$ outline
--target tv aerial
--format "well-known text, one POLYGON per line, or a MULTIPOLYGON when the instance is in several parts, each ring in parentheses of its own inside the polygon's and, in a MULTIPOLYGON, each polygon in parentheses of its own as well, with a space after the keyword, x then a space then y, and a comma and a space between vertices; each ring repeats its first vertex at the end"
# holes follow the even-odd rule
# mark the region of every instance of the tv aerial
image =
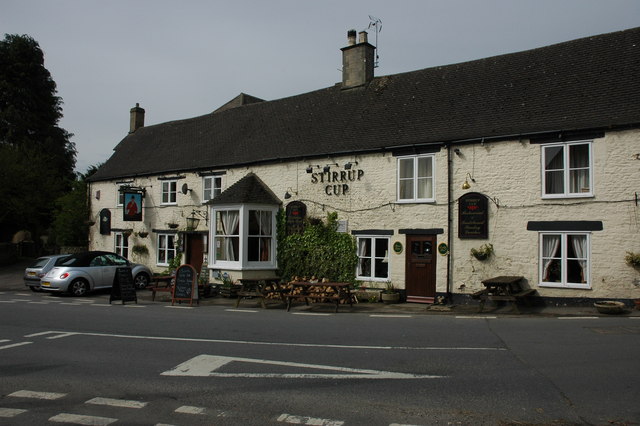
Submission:
POLYGON ((368 30, 372 28, 374 29, 375 33, 376 59, 374 63, 374 67, 379 67, 379 47, 378 36, 381 31, 382 27, 382 20, 371 15, 369 15, 370 22, 367 28, 368 30))

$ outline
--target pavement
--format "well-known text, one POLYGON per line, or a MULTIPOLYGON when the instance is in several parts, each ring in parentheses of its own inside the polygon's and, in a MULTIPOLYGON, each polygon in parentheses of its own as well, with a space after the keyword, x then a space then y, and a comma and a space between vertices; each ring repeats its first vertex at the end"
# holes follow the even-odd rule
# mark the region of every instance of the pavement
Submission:
MULTIPOLYGON (((503 317, 509 316, 520 317, 526 316, 538 317, 627 317, 640 318, 640 310, 629 308, 620 314, 612 315, 599 313, 595 307, 589 306, 532 306, 518 305, 518 310, 514 311, 513 307, 507 303, 494 304, 487 302, 483 311, 479 312, 479 303, 454 305, 431 305, 412 303, 404 303, 392 304, 362 302, 352 305, 340 305, 338 313, 362 313, 372 315, 456 315, 486 317, 498 316, 503 317)), ((22 280, 24 270, 33 260, 23 259, 14 264, 0 266, 0 292, 14 292, 28 291, 22 280)), ((291 307, 291 312, 326 313, 335 313, 335 305, 329 304, 312 304, 308 306, 302 303, 297 303, 291 307)), ((171 302, 171 296, 166 293, 159 293, 153 302, 151 291, 142 290, 137 292, 138 304, 167 304, 171 302)), ((227 306, 234 309, 237 299, 218 296, 202 298, 196 306, 203 308, 210 306, 227 306)), ((262 309, 258 299, 242 299, 238 309, 262 309)), ((267 309, 285 309, 285 304, 274 301, 267 304, 267 309)), ((88 297, 109 299, 109 291, 91 294, 88 297)))

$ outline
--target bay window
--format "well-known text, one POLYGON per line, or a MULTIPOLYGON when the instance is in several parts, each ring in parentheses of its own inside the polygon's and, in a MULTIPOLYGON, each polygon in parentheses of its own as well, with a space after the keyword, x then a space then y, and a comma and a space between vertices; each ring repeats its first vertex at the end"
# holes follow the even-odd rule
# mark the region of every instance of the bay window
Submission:
POLYGON ((539 264, 540 286, 553 287, 584 288, 590 288, 590 233, 559 232, 540 233, 540 260, 539 264))
POLYGON ((278 207, 255 205, 245 205, 214 207, 211 214, 215 219, 215 225, 211 242, 212 246, 210 252, 214 254, 210 264, 218 268, 236 269, 240 270, 247 269, 256 269, 271 268, 275 269, 276 265, 275 249, 276 245, 276 237, 275 217, 278 207))
POLYGON ((593 192, 592 177, 591 141, 576 142, 542 145, 542 195, 546 198, 577 197, 591 196, 593 192))

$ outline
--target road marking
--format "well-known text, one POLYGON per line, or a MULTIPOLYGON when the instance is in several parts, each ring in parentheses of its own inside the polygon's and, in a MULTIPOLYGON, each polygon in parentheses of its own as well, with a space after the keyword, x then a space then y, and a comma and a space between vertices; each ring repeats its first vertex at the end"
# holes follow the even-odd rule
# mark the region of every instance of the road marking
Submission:
POLYGON ((31 301, 27 303, 30 304, 36 304, 47 305, 51 303, 48 301, 39 301, 33 302, 35 301, 31 301))
POLYGON ((383 350, 402 350, 429 351, 433 350, 440 351, 445 351, 449 350, 458 351, 506 351, 505 347, 430 347, 388 346, 350 345, 326 344, 300 343, 252 341, 217 339, 191 338, 158 336, 127 335, 123 334, 96 333, 78 332, 48 331, 29 336, 49 334, 55 334, 58 335, 50 338, 56 338, 72 336, 82 336, 116 338, 158 341, 187 342, 202 343, 216 343, 246 345, 277 346, 292 347, 319 348, 346 349, 383 350))
POLYGON ((66 393, 44 392, 33 391, 25 390, 21 390, 12 393, 7 396, 13 397, 28 398, 36 399, 53 400, 62 398, 66 396, 66 393))
POLYGON ((287 414, 283 414, 278 417, 277 421, 287 423, 309 425, 332 426, 340 426, 344 424, 344 421, 334 420, 315 418, 303 416, 299 416, 287 414))
POLYGON ((0 339, 0 343, 3 343, 11 341, 8 339, 0 339))
POLYGON ((583 317, 557 317, 557 319, 562 320, 577 320, 594 319, 599 319, 599 317, 589 316, 585 316, 583 317))
POLYGON ((84 402, 87 404, 100 405, 115 407, 130 408, 141 408, 145 407, 148 403, 139 401, 131 400, 127 400, 107 398, 97 397, 84 402))
POLYGON ((457 319, 497 319, 497 316, 487 316, 469 315, 458 315, 454 317, 457 319))
POLYGON ((317 316, 330 316, 334 314, 328 313, 321 313, 303 312, 294 312, 293 315, 298 315, 317 316))
POLYGON ((19 343, 12 344, 1 346, 0 345, 0 350, 8 349, 26 345, 34 343, 32 342, 21 342, 19 343))
POLYGON ((255 313, 260 312, 256 310, 240 309, 225 309, 225 311, 232 312, 240 312, 251 313, 255 313))
POLYGON ((403 315, 399 314, 395 315, 387 314, 372 314, 368 316, 374 318, 412 318, 412 316, 410 315, 403 315))
POLYGON ((165 308, 176 309, 193 309, 193 307, 189 306, 165 306, 165 308))
POLYGON ((206 355, 200 355, 160 374, 166 376, 213 377, 238 378, 266 378, 313 379, 433 379, 442 378, 446 376, 417 374, 361 369, 313 364, 247 358, 206 355), (215 371, 233 362, 291 367, 297 369, 305 368, 317 370, 329 370, 340 373, 325 374, 311 373, 221 373, 215 371))
POLYGON ((142 305, 134 304, 130 305, 126 305, 125 303, 124 307, 127 308, 146 308, 146 306, 142 305))
POLYGON ((194 414, 198 415, 205 414, 206 410, 206 408, 190 406, 181 406, 175 410, 176 413, 189 414, 194 414))
POLYGON ((95 303, 90 305, 90 306, 105 307, 110 307, 114 305, 103 303, 95 303))
POLYGON ((27 410, 22 409, 4 408, 0 408, 0 418, 11 418, 23 413, 27 411, 27 410))
POLYGON ((80 425, 97 426, 105 426, 118 421, 118 419, 102 417, 81 415, 71 414, 66 413, 62 413, 48 419, 52 422, 64 423, 68 423, 80 425))
POLYGON ((12 300, 0 300, 0 303, 4 303, 11 304, 15 302, 12 300))

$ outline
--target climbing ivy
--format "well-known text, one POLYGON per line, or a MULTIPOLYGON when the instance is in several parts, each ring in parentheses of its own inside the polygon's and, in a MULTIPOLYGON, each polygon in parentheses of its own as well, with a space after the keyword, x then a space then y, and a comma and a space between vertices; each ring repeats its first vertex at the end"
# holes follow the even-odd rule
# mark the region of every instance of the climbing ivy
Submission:
POLYGON ((325 278, 335 282, 354 282, 357 262, 358 261, 355 240, 351 235, 337 232, 338 222, 338 215, 334 212, 328 214, 326 224, 320 220, 311 218, 305 219, 304 233, 287 235, 286 230, 286 215, 282 209, 278 212, 278 229, 278 256, 279 274, 285 280, 290 280, 293 276, 325 278))

